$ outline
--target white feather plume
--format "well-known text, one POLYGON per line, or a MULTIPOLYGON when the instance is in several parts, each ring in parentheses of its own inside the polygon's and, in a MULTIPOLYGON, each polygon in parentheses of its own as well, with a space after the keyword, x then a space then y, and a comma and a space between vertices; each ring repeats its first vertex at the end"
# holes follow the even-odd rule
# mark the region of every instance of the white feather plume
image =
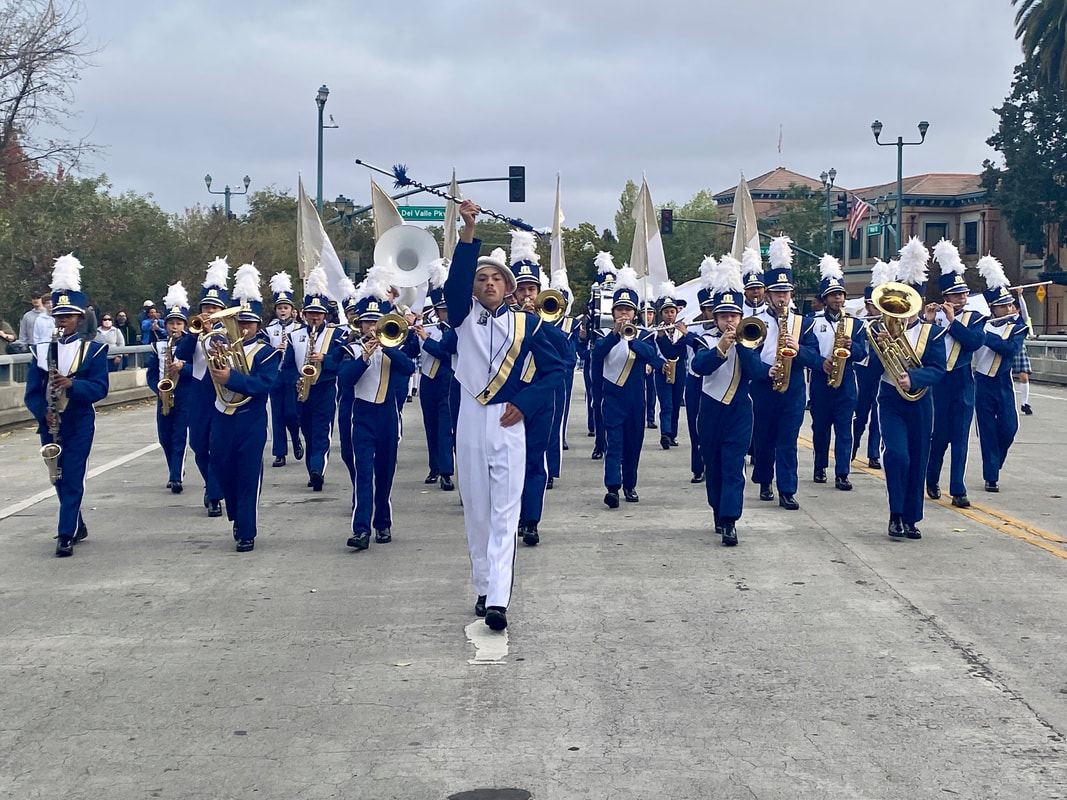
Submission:
POLYGON ((282 293, 292 294, 293 289, 291 276, 285 272, 280 272, 272 276, 270 280, 270 289, 274 294, 282 293))
POLYGON ((673 281, 669 280, 661 283, 658 289, 658 298, 674 298, 677 288, 673 281))
POLYGON ((391 286, 388 270, 384 267, 377 265, 369 269, 365 279, 360 285, 357 292, 357 300, 372 297, 382 301, 388 300, 391 286))
POLYGON ((636 291, 638 288, 638 277, 635 271, 627 265, 618 270, 616 278, 616 290, 624 288, 630 289, 636 291))
POLYGON ((203 288, 215 288, 226 289, 229 275, 229 266, 225 257, 214 259, 209 265, 206 274, 205 280, 203 284, 203 288))
POLYGON ((711 290, 713 283, 713 276, 717 266, 717 261, 713 256, 709 255, 702 260, 699 272, 700 276, 700 283, 701 287, 706 289, 711 290))
POLYGON ((930 255, 928 250, 918 238, 913 235, 900 251, 897 269, 897 280, 910 285, 919 286, 927 281, 927 267, 930 255))
POLYGON ((176 307, 181 308, 189 308, 190 304, 188 294, 181 281, 180 281, 168 287, 168 291, 163 301, 164 308, 168 310, 176 307))
POLYGON ((772 239, 769 246, 768 255, 769 261, 772 269, 776 269, 791 268, 793 256, 790 245, 792 241, 789 236, 780 236, 772 239))
POLYGON ((561 292, 570 293, 571 290, 567 271, 564 269, 553 271, 551 278, 551 286, 561 292))
POLYGON ((548 288, 550 284, 549 277, 543 268, 539 268, 539 280, 540 286, 544 288, 548 288))
POLYGON ((536 239, 534 234, 530 232, 522 230, 513 230, 511 234, 511 261, 504 263, 516 264, 524 260, 536 265, 540 263, 540 256, 537 252, 536 247, 536 239))
POLYGON ((980 275, 984 278, 987 288, 994 289, 1008 286, 1009 282, 1006 276, 1002 265, 996 258, 991 255, 987 255, 978 260, 977 267, 980 275))
POLYGON ((503 248, 497 247, 490 254, 490 258, 498 261, 505 266, 509 263, 505 252, 503 248))
POLYGON ((820 275, 821 279, 826 280, 833 278, 839 281, 843 280, 844 274, 838 259, 829 254, 824 254, 820 261, 820 275))
POLYGON ((594 265, 597 269, 598 275, 615 274, 619 271, 615 265, 611 253, 606 251, 600 251, 594 260, 594 265))
POLYGON ((52 282, 50 287, 52 291, 64 291, 73 292, 81 290, 80 273, 83 264, 72 253, 67 255, 59 257, 54 264, 52 282))
POLYGON ((428 270, 428 284, 430 289, 439 289, 443 287, 449 273, 449 269, 444 258, 439 258, 430 262, 428 270))
POLYGON ((942 275, 951 273, 964 274, 966 270, 966 266, 961 260, 957 246, 949 240, 943 238, 933 247, 933 258, 937 261, 940 266, 942 275))
POLYGON ((712 291, 717 294, 729 291, 743 294, 744 288, 742 273, 742 263, 730 254, 726 254, 720 259, 712 277, 712 291))
POLYGON ((316 266, 309 272, 306 284, 306 295, 320 296, 329 298, 329 284, 325 269, 321 266, 316 266))
POLYGON ((242 302, 257 301, 262 302, 262 296, 260 286, 260 273, 253 263, 247 263, 240 267, 235 274, 234 286, 232 294, 233 299, 242 302))
POLYGON ((872 275, 870 283, 871 287, 876 287, 894 280, 896 275, 896 268, 879 259, 875 261, 872 270, 872 275))
POLYGON ((743 253, 741 262, 743 276, 753 273, 762 273, 762 258, 759 252, 755 249, 751 247, 746 247, 743 253))
POLYGON ((351 279, 346 275, 340 279, 341 298, 342 302, 348 302, 353 300, 357 295, 357 288, 351 279))

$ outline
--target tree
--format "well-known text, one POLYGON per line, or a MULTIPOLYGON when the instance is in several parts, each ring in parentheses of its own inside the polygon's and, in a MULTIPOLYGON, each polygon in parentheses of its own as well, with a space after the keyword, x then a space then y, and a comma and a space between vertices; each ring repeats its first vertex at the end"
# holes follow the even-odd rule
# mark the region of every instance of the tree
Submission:
POLYGON ((1067 88, 1067 4, 1067 0, 1012 0, 1012 5, 1018 7, 1015 22, 1016 29, 1015 38, 1022 40, 1022 48, 1027 61, 1033 68, 1033 76, 1037 83, 1052 88, 1067 88))
POLYGON ((1067 218, 1067 141, 1064 137, 1066 90, 1042 85, 1035 77, 1036 67, 1030 63, 1016 67, 1011 94, 995 112, 1000 118, 998 130, 986 142, 1003 156, 1003 168, 987 159, 983 164, 982 183, 992 202, 1001 209, 1014 238, 1031 252, 1048 255, 1047 265, 1054 266, 1057 246, 1067 244, 1067 225, 1062 224, 1067 218))
POLYGON ((83 140, 75 141, 37 137, 36 130, 42 123, 63 131, 72 101, 71 89, 92 53, 85 40, 82 5, 78 0, 58 4, 53 0, 7 0, 0 8, 0 168, 5 170, 0 177, 0 188, 7 187, 9 169, 27 161, 40 166, 47 163, 75 163, 92 147, 83 140), (14 152, 17 145, 22 154, 14 152))
POLYGON ((637 200, 639 189, 633 180, 628 180, 620 197, 619 208, 615 215, 616 246, 611 252, 621 268, 623 262, 629 259, 636 227, 636 222, 633 217, 633 213, 637 200))
MULTIPOLYGON (((758 228, 771 236, 788 235, 795 245, 816 254, 825 251, 826 208, 824 196, 802 185, 791 184, 787 192, 787 201, 780 206, 780 212, 776 217, 758 220, 758 228)), ((794 251, 793 269, 795 290, 798 295, 813 291, 818 285, 817 261, 811 257, 794 251)))
MULTIPOLYGON (((699 220, 720 221, 723 213, 714 200, 711 190, 701 190, 684 205, 674 210, 675 223, 673 234, 662 237, 667 265, 671 279, 679 285, 698 276, 701 263, 706 255, 719 255, 729 249, 732 239, 732 231, 722 226, 687 222, 678 220, 699 220)), ((666 207, 675 208, 672 201, 666 207)), ((657 293, 660 287, 653 287, 657 293)))

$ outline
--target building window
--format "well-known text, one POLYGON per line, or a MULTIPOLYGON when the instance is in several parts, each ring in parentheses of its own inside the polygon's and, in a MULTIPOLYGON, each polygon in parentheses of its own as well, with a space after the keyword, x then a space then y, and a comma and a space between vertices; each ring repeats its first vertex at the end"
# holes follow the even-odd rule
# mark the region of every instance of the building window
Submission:
POLYGON ((862 263, 864 256, 863 242, 864 230, 862 226, 858 229, 856 238, 848 238, 849 258, 849 262, 853 261, 862 263))
POLYGON ((882 258, 882 234, 872 236, 868 234, 867 238, 867 257, 871 259, 882 258))
POLYGON ((834 230, 832 233, 832 255, 839 260, 844 260, 844 230, 834 230))
POLYGON ((924 242, 929 249, 935 245, 943 238, 948 238, 948 223, 925 223, 924 228, 924 242))
POLYGON ((976 255, 979 251, 979 225, 978 221, 970 221, 964 223, 963 249, 965 255, 976 255))

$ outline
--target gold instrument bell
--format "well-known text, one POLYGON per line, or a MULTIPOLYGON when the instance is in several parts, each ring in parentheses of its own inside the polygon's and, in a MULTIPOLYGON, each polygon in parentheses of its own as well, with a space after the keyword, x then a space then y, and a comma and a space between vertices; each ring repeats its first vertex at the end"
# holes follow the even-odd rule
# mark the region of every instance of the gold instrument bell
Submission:
POLYGON ((764 344, 767 334, 767 326, 762 320, 755 316, 750 316, 741 320, 736 330, 737 339, 737 343, 746 348, 755 350, 760 348, 764 344))
POLYGON ((375 326, 374 335, 381 347, 397 347, 404 343, 407 337, 409 327, 406 319, 398 314, 391 313, 383 316, 378 320, 375 326))
POLYGON ((867 335, 871 348, 876 354, 900 395, 908 401, 917 401, 928 391, 924 388, 917 390, 904 390, 898 383, 899 377, 911 370, 920 368, 922 364, 905 335, 900 321, 919 314, 923 308, 923 299, 913 287, 899 282, 889 282, 873 288, 870 302, 877 307, 883 318, 881 325, 874 323, 867 326, 867 335), (877 334, 883 325, 890 338, 884 342, 879 342, 877 334))
POLYGON ((538 294, 534 306, 534 310, 543 322, 554 324, 564 317, 566 313, 566 299, 560 290, 550 289, 541 290, 538 294))

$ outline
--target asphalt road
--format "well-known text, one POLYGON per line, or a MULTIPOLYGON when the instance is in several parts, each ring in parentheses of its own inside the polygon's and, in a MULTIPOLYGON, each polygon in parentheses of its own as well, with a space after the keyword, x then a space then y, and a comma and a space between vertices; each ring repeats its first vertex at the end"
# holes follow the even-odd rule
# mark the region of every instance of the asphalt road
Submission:
POLYGON ((474 616, 459 495, 424 486, 425 449, 417 403, 409 405, 393 496, 395 541, 358 553, 348 549, 348 477, 335 451, 324 492, 312 495, 302 463, 265 471, 260 536, 253 554, 235 554, 227 522, 206 518, 190 453, 185 495, 170 495, 149 405, 110 409, 100 415, 85 508, 90 536, 69 560, 52 557, 56 507, 31 430, 0 435, 0 797, 24 798, 374 798, 441 800, 475 788, 517 788, 536 798, 1067 798, 1067 693, 1062 612, 1067 602, 1067 529, 1062 464, 1067 453, 1067 391, 1034 385, 1032 417, 1025 417, 996 496, 982 493, 976 444, 969 473, 974 514, 929 501, 921 542, 889 540, 881 475, 856 469, 851 494, 811 483, 811 450, 801 448, 800 512, 758 501, 750 484, 736 549, 720 547, 701 486, 688 484, 688 443, 664 453, 650 430, 642 459, 639 502, 610 511, 602 503, 602 462, 591 461, 581 411, 572 416, 563 477, 548 495, 540 547, 520 548, 507 635, 490 634, 474 616))

